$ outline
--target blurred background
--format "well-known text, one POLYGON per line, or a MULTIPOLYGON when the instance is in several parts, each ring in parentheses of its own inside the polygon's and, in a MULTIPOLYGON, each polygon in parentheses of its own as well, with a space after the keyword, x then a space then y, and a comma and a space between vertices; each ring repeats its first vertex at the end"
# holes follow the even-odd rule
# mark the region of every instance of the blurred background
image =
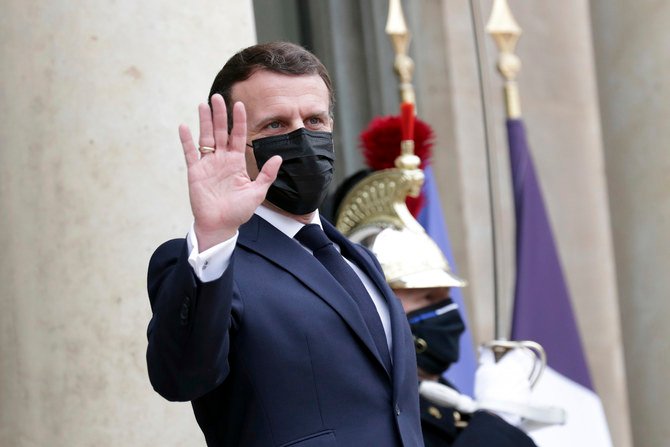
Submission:
MULTIPOLYGON (((197 128, 197 104, 204 101, 215 74, 234 52, 256 42, 281 39, 304 44, 322 59, 334 79, 337 98, 335 124, 338 181, 363 167, 357 136, 374 116, 398 113, 398 96, 391 44, 384 33, 388 4, 386 0, 238 0, 53 2, 5 0, 1 22, 0 245, 5 249, 0 271, 0 446, 205 445, 188 403, 168 403, 152 391, 145 369, 146 327, 151 314, 145 288, 147 259, 162 241, 185 235, 191 223, 184 164, 176 127, 183 122, 197 128)), ((596 0, 532 1, 508 0, 523 33, 516 52, 523 64, 518 80, 528 136, 594 384, 602 400, 615 446, 664 446, 670 437, 664 414, 670 394, 666 381, 669 369, 670 211, 670 51, 670 3, 656 0, 596 0)), ((403 0, 412 39, 409 55, 414 59, 418 116, 432 126, 436 134, 432 161, 458 272, 470 282, 463 291, 475 345, 493 338, 493 268, 490 203, 481 97, 471 9, 467 0, 403 0)), ((500 77, 494 72, 497 52, 491 39, 486 38, 487 59, 481 68, 488 74, 492 96, 488 102, 494 130, 491 146, 497 157, 495 184, 502 270, 499 287, 508 307, 514 279, 514 222, 500 77)), ((482 22, 490 14, 492 0, 481 0, 482 22)))

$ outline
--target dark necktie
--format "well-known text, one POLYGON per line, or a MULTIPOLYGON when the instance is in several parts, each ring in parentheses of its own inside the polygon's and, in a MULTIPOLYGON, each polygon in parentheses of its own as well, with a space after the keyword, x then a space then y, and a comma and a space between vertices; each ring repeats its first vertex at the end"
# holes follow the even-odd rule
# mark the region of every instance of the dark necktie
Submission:
POLYGON ((350 295, 356 303, 372 336, 378 351, 388 371, 392 371, 386 336, 379 314, 366 288, 357 274, 338 251, 319 225, 310 224, 305 226, 295 235, 295 239, 311 250, 313 254, 350 295))

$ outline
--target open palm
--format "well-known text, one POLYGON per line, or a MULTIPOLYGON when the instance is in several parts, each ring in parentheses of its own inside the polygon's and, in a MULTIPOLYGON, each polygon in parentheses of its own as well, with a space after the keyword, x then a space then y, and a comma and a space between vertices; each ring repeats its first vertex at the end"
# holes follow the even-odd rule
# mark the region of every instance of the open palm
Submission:
POLYGON ((281 157, 276 156, 267 161, 256 178, 252 180, 247 173, 245 157, 246 143, 246 112, 243 104, 239 102, 233 106, 233 130, 228 134, 226 108, 222 95, 214 94, 211 100, 212 108, 205 104, 199 106, 200 135, 199 146, 216 148, 214 152, 201 155, 195 145, 188 126, 180 125, 179 133, 186 160, 188 172, 189 197, 195 221, 195 230, 200 252, 232 237, 240 226, 250 219, 254 211, 263 201, 269 187, 275 179, 281 162, 281 157))

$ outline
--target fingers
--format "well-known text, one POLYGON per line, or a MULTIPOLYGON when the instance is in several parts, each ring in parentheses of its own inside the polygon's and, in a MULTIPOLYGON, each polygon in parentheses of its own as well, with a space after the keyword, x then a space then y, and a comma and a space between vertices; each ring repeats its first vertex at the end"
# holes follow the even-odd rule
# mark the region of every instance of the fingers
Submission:
POLYGON ((203 103, 198 106, 200 130, 199 142, 199 146, 211 147, 215 147, 216 143, 215 144, 213 125, 211 108, 206 104, 203 103))
MULTIPOLYGON (((228 130, 228 122, 225 102, 220 94, 214 94, 211 98, 211 107, 203 103, 198 106, 200 134, 199 139, 199 147, 217 149, 221 151, 233 151, 244 153, 246 145, 246 112, 244 106, 240 101, 233 106, 233 128, 229 137, 228 130)), ((198 152, 194 144, 190 131, 187 126, 183 125, 179 128, 180 138, 188 166, 199 159, 198 152)), ((213 151, 203 152, 202 157, 213 151)))
POLYGON ((185 124, 179 125, 179 134, 186 161, 187 167, 189 167, 198 160, 198 152, 193 142, 190 130, 185 124))
POLYGON ((236 102, 233 107, 233 127, 230 136, 229 149, 243 153, 246 149, 247 127, 246 110, 242 102, 236 102))
POLYGON ((228 141, 228 123, 226 106, 221 94, 215 94, 211 97, 213 124, 213 134, 216 146, 219 148, 226 148, 228 141))
POLYGON ((216 147, 220 149, 226 149, 239 152, 244 152, 246 143, 247 131, 246 124, 246 112, 243 104, 240 102, 235 103, 233 107, 233 127, 229 136, 228 131, 228 120, 225 102, 220 94, 214 94, 211 99, 212 105, 213 131, 216 147))

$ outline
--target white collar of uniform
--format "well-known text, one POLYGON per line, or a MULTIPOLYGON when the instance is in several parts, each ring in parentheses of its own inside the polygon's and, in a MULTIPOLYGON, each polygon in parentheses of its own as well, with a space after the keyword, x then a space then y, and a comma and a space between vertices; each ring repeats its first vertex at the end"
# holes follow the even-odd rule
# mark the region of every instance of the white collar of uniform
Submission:
MULTIPOLYGON (((292 218, 278 212, 264 205, 261 205, 255 210, 255 214, 261 217, 290 238, 294 238, 295 234, 305 225, 303 223, 299 222, 292 218)), ((316 224, 322 227, 319 213, 317 208, 314 213, 311 224, 316 224)))

